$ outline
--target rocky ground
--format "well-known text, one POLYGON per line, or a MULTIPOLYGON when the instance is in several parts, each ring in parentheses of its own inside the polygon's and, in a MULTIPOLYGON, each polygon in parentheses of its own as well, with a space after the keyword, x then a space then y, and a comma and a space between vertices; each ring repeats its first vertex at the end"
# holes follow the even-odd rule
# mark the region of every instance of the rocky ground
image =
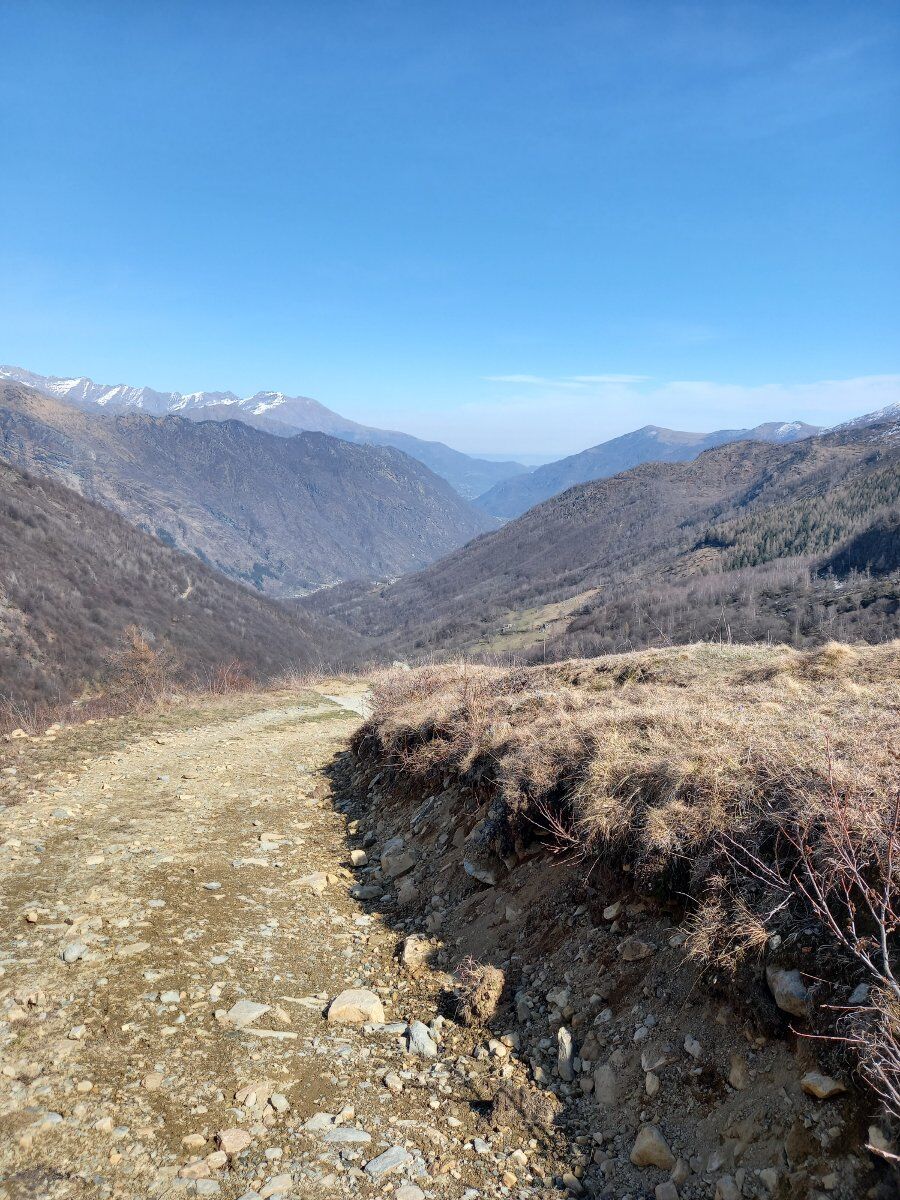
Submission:
POLYGON ((866 1129, 856 1098, 821 1067, 807 1047, 790 1048, 709 995, 680 965, 680 930, 635 901, 527 854, 498 880, 466 855, 466 836, 479 819, 477 802, 450 782, 437 795, 412 797, 345 749, 365 706, 347 687, 319 693, 218 700, 148 719, 56 730, 41 738, 12 737, 0 749, 0 822, 0 972, 0 1197, 220 1195, 224 1198, 383 1196, 398 1200, 585 1195, 642 1200, 889 1196, 864 1145, 866 1129))
POLYGON ((396 1199, 530 1194, 553 1186, 567 1169, 565 1138, 521 1123, 500 1140, 483 1116, 484 1097, 521 1068, 510 1066, 512 1038, 487 1051, 488 1031, 457 1026, 439 1015, 442 971, 396 957, 400 937, 356 878, 367 857, 354 826, 333 807, 328 767, 358 723, 359 695, 238 698, 152 721, 76 727, 39 738, 14 737, 1 748, 4 797, 0 843, 2 954, 0 961, 0 1195, 7 1197, 155 1196, 304 1197, 387 1194, 396 1199), (365 995, 333 1003, 346 989, 365 989, 365 995))
MULTIPOLYGON (((769 1200, 874 1200, 900 1196, 900 1182, 871 1147, 888 1148, 872 1095, 858 1090, 840 1048, 802 1036, 812 1001, 800 971, 774 966, 743 995, 686 954, 680 907, 653 906, 628 887, 628 877, 566 854, 553 856, 553 830, 547 826, 503 861, 486 849, 483 833, 492 812, 492 793, 446 772, 426 785, 382 757, 376 737, 367 737, 335 767, 347 809, 382 853, 368 868, 379 906, 397 928, 426 943, 419 948, 431 964, 458 964, 467 960, 497 964, 504 976, 503 999, 490 1023, 497 1038, 515 1047, 513 1077, 520 1113, 533 1110, 539 1096, 556 1100, 551 1124, 568 1146, 565 1182, 571 1192, 612 1200, 769 1200)), ((511 1110, 499 1094, 486 1112, 488 1120, 502 1127, 511 1110)), ((503 1053, 490 1039, 482 1053, 503 1053)))

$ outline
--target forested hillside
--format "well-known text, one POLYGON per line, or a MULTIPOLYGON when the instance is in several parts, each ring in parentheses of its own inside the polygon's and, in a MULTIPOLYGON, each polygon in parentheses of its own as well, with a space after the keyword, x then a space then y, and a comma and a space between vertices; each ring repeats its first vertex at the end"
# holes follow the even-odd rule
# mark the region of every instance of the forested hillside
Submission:
POLYGON ((30 703, 60 699, 103 680, 109 661, 130 625, 138 627, 156 650, 163 652, 174 679, 210 678, 218 668, 236 660, 260 679, 292 669, 318 666, 325 655, 337 660, 353 646, 355 638, 306 613, 289 613, 278 604, 228 580, 195 559, 175 551, 107 509, 50 480, 35 478, 0 462, 0 700, 30 703))

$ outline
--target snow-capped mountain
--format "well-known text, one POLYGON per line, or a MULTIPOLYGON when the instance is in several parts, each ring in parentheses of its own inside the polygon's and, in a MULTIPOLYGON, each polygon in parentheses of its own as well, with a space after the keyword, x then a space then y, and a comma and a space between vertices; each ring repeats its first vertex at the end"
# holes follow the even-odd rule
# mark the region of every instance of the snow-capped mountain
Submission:
POLYGON ((888 422, 894 422, 896 426, 895 432, 900 434, 900 401, 896 401, 880 409, 853 419, 835 427, 839 430, 852 430, 882 424, 888 422))
POLYGON ((482 460, 462 453, 441 443, 422 440, 402 432, 369 427, 336 413, 312 398, 265 390, 244 398, 232 392, 162 392, 146 387, 99 384, 87 377, 69 378, 42 375, 14 366, 0 366, 0 381, 23 383, 46 395, 81 408, 121 411, 136 409, 155 415, 177 414, 195 420, 218 420, 237 419, 273 434, 288 436, 301 432, 319 432, 360 444, 394 446, 421 462, 450 483, 462 495, 471 500, 500 481, 523 472, 527 468, 516 462, 482 460))

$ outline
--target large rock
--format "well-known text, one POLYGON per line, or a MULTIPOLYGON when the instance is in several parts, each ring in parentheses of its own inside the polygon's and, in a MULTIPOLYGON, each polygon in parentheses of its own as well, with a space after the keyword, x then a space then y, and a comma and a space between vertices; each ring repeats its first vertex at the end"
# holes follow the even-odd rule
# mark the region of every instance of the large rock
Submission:
POLYGON ((676 1161, 675 1157, 658 1128, 652 1125, 643 1125, 639 1131, 635 1142, 630 1154, 630 1162, 639 1167, 655 1166, 663 1170, 671 1170, 675 1165, 676 1161))
POLYGON ((388 1173, 406 1165, 410 1158, 409 1154, 403 1146, 395 1145, 367 1163, 364 1169, 371 1178, 376 1180, 388 1173))
POLYGON ((383 873, 389 878, 397 878, 409 872, 415 866, 415 859, 400 835, 386 842, 381 852, 380 861, 383 873))
POLYGON ((333 1023, 356 1025, 370 1023, 385 1024, 385 1015, 382 1003, 377 994, 365 989, 349 989, 339 994, 332 1002, 328 1009, 327 1020, 333 1023))
POLYGON ((233 1005, 226 1014, 226 1018, 231 1025, 238 1029, 242 1029, 250 1025, 270 1010, 270 1006, 248 1000, 240 1000, 233 1005))
POLYGON ((407 1047, 408 1053, 427 1057, 436 1057, 438 1051, 437 1044, 433 1039, 428 1028, 423 1022, 417 1020, 410 1023, 407 1030, 407 1047))
POLYGON ((574 1051, 572 1036, 568 1029, 563 1026, 557 1032, 558 1051, 557 1058, 557 1069, 560 1079, 566 1082, 572 1081, 574 1077, 574 1069, 573 1065, 574 1051))
POLYGON ((241 1128, 234 1127, 219 1131, 216 1135, 216 1140, 220 1150, 229 1156, 236 1156, 249 1147, 252 1141, 250 1133, 241 1128))
POLYGON ((809 1012, 809 1000, 808 991, 798 970, 791 970, 769 965, 766 970, 766 978, 769 989, 778 1007, 783 1011, 805 1019, 809 1012))
POLYGON ((816 1071, 812 1071, 804 1075, 800 1081, 803 1091, 812 1096, 819 1099, 829 1099, 846 1091, 846 1085, 840 1081, 816 1071))
POLYGON ((603 1107, 615 1107, 619 1102, 619 1081, 620 1075, 608 1064, 602 1064, 594 1071, 594 1093, 597 1103, 603 1107))

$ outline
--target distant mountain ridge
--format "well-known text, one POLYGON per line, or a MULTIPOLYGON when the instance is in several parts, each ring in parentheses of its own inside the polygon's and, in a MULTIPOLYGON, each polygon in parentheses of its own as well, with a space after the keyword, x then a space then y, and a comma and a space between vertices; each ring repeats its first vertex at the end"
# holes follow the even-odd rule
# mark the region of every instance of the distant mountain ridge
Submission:
POLYGON ((71 406, 21 384, 0 383, 0 457, 18 468, 52 479, 115 511, 168 544, 196 556, 229 577, 274 595, 297 595, 346 578, 394 577, 421 567, 495 524, 422 464, 392 447, 357 445, 314 431, 280 438, 239 421, 191 422, 178 415, 158 416, 132 408, 123 411, 71 406))
POLYGON ((802 644, 830 638, 880 640, 900 635, 900 437, 891 418, 789 442, 730 441, 685 462, 645 462, 618 475, 575 485, 419 572, 384 586, 346 584, 301 601, 307 611, 330 616, 369 638, 385 656, 446 654, 465 649, 504 654, 506 631, 528 620, 544 653, 563 658, 664 642, 705 640, 726 634, 747 641, 772 639, 802 644))
POLYGON ((393 446, 421 462, 450 483, 462 495, 471 500, 496 483, 527 469, 521 464, 509 461, 489 461, 467 455, 439 442, 426 441, 398 431, 370 427, 344 417, 311 398, 264 390, 244 399, 232 392, 161 392, 148 387, 98 384, 86 377, 68 378, 42 375, 12 365, 0 366, 0 381, 22 383, 66 403, 81 407, 120 411, 137 410, 156 416, 174 414, 193 420, 237 419, 279 436, 292 436, 299 432, 320 432, 358 444, 393 446))
POLYGON ((288 612, 284 607, 228 579, 191 556, 177 552, 108 509, 47 478, 38 478, 0 461, 0 700, 27 704, 69 696, 102 679, 109 655, 128 626, 138 626, 154 644, 175 654, 177 674, 187 680, 237 660, 264 678, 296 668, 314 669, 329 652, 336 660, 352 652, 354 641, 345 631, 302 612, 288 612))
POLYGON ((645 462, 670 462, 691 460, 707 449, 733 441, 748 440, 782 443, 792 442, 821 433, 823 428, 795 421, 791 422, 769 422, 750 429, 730 429, 704 433, 692 433, 649 425, 562 459, 541 466, 528 473, 500 482, 476 500, 477 505, 493 516, 503 519, 515 518, 534 506, 574 485, 612 476, 645 462))

